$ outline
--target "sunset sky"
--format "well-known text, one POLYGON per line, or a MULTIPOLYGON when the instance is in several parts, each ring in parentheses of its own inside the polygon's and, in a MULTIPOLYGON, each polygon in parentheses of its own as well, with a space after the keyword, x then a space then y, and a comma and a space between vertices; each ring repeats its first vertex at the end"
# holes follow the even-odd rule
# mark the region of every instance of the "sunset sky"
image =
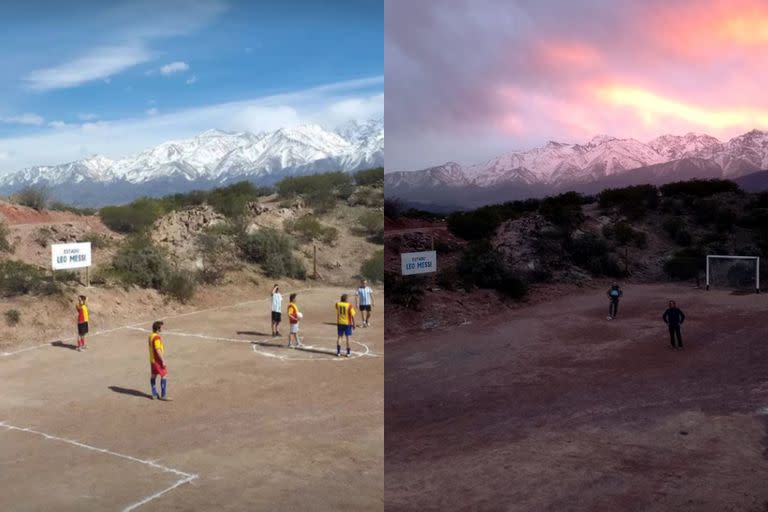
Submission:
POLYGON ((419 169, 451 161, 467 164, 477 163, 505 152, 534 147, 550 141, 583 142, 600 133, 646 141, 663 134, 707 133, 724 140, 755 128, 768 130, 768 1, 604 1, 600 0, 568 1, 450 0, 442 2, 413 2, 406 0, 388 0, 385 4, 385 80, 386 166, 388 171, 419 169))

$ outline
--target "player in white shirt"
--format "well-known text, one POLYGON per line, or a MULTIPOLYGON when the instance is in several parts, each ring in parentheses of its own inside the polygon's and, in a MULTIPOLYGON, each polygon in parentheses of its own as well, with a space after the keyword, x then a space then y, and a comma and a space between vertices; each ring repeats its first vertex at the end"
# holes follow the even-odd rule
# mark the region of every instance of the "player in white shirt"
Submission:
POLYGON ((357 308, 361 313, 363 321, 363 327, 369 327, 370 323, 370 318, 372 309, 375 304, 374 299, 373 291, 368 285, 367 281, 364 279, 360 281, 360 285, 355 294, 355 300, 357 308))
POLYGON ((272 336, 280 336, 278 328, 281 321, 282 296, 279 291, 279 287, 276 283, 273 287, 271 295, 271 318, 272 336))

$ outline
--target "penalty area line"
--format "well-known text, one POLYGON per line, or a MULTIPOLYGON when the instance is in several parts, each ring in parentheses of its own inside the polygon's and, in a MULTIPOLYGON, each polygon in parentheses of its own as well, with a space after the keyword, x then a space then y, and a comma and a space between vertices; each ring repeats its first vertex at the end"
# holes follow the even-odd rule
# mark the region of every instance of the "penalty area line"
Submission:
POLYGON ((158 470, 178 476, 180 479, 170 486, 158 492, 124 508, 122 512, 130 512, 171 491, 182 485, 189 483, 198 478, 199 475, 187 473, 182 471, 159 464, 157 462, 146 460, 112 451, 104 448, 100 448, 73 440, 37 431, 30 428, 14 426, 2 420, 0 427, 7 430, 23 432, 39 436, 45 439, 60 442, 81 448, 109 455, 129 461, 146 465, 158 470))

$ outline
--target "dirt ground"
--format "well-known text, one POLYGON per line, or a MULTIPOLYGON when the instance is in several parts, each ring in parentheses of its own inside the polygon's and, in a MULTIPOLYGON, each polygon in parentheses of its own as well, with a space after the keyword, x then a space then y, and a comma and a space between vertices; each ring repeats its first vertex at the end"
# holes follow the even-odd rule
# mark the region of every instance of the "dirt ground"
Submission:
MULTIPOLYGON (((151 324, 138 314, 132 326, 116 326, 93 312, 94 335, 89 337, 89 350, 80 354, 71 348, 72 338, 50 346, 34 338, 0 355, 0 490, 0 510, 69 510, 73 511, 134 510, 150 511, 245 510, 383 510, 384 502, 383 306, 376 309, 371 328, 355 330, 352 358, 335 358, 333 303, 345 289, 317 288, 300 292, 298 302, 305 316, 300 327, 311 350, 301 351, 275 346, 270 334, 268 299, 237 303, 235 298, 221 301, 210 310, 173 313, 167 317, 164 336, 172 402, 153 401, 149 398, 147 332, 151 324)), ((380 293, 376 304, 384 304, 380 293)))
POLYGON ((420 333, 402 331, 387 340, 387 371, 385 380, 386 508, 391 511, 462 510, 547 511, 767 511, 768 345, 765 334, 766 295, 733 295, 724 291, 705 291, 671 284, 626 286, 617 319, 608 322, 605 290, 586 290, 520 309, 503 311, 489 323, 484 308, 476 309, 471 325, 420 333), (684 352, 672 351, 661 316, 669 298, 675 298, 687 317, 683 328, 684 352))

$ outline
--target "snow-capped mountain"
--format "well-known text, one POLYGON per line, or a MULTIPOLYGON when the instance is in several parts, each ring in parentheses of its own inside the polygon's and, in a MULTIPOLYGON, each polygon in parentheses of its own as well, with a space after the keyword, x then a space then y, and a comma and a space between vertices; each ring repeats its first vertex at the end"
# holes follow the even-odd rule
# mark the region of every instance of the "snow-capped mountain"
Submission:
POLYGON ((36 166, 0 177, 0 193, 9 193, 29 185, 43 185, 50 188, 53 195, 62 200, 77 200, 81 205, 83 196, 99 196, 98 203, 105 204, 114 201, 123 201, 147 193, 156 194, 216 186, 246 179, 262 185, 270 185, 287 176, 339 170, 351 172, 362 169, 383 166, 384 137, 382 119, 363 122, 351 122, 333 131, 317 125, 307 125, 254 134, 247 132, 232 133, 219 130, 209 130, 191 139, 165 142, 140 153, 114 161, 100 155, 56 166, 36 166), (127 192, 128 187, 136 190, 135 195, 127 192))
POLYGON ((525 151, 514 151, 479 164, 464 166, 451 162, 444 165, 413 172, 393 172, 385 175, 386 193, 412 200, 423 199, 431 187, 437 191, 434 195, 445 197, 446 190, 471 187, 476 196, 483 189, 487 190, 503 188, 511 194, 510 198, 524 197, 536 193, 556 193, 567 189, 588 190, 599 190, 601 185, 610 186, 639 183, 659 183, 695 177, 718 177, 735 178, 768 168, 768 132, 753 130, 725 142, 705 134, 663 135, 646 143, 604 135, 600 135, 583 144, 569 144, 551 141, 541 147, 525 151))

